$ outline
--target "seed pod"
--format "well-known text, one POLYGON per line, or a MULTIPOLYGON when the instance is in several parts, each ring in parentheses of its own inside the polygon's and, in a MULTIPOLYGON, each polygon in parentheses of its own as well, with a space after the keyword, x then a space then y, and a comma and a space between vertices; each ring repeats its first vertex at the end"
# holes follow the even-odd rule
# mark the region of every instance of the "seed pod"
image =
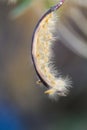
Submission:
POLYGON ((56 10, 60 8, 64 1, 62 0, 56 5, 50 8, 42 17, 39 21, 35 28, 32 40, 32 58, 35 69, 39 78, 43 84, 47 87, 47 91, 45 91, 45 94, 47 94, 51 97, 54 98, 58 96, 56 95, 65 96, 67 94, 68 90, 68 89, 71 85, 70 81, 68 77, 62 78, 63 77, 59 75, 53 66, 51 61, 53 53, 52 52, 52 46, 54 43, 53 41, 55 40, 54 33, 56 29, 56 27, 55 29, 57 19, 56 10))

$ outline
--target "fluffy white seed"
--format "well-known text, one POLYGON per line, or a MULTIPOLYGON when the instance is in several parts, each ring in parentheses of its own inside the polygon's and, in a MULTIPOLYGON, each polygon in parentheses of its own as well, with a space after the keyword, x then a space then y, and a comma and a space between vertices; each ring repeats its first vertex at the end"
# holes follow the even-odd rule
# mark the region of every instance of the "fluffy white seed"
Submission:
POLYGON ((54 43, 53 40, 55 39, 54 36, 55 29, 56 25, 57 17, 53 11, 52 13, 48 14, 41 22, 38 27, 35 34, 34 41, 35 43, 33 49, 33 54, 35 61, 36 66, 39 73, 44 80, 49 86, 49 90, 45 91, 46 94, 49 94, 50 97, 55 98, 57 95, 64 96, 67 94, 69 86, 70 86, 70 82, 69 79, 65 78, 65 79, 60 76, 60 78, 57 72, 53 66, 52 62, 49 61, 52 59, 53 52, 52 51, 52 47, 54 43))

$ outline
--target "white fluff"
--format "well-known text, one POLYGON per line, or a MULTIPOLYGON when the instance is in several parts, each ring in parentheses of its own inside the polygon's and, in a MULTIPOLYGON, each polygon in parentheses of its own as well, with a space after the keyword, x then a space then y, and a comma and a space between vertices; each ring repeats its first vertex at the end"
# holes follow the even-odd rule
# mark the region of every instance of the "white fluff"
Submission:
POLYGON ((56 29, 56 25, 57 17, 53 11, 52 13, 48 14, 41 22, 38 27, 35 33, 34 40, 33 51, 32 50, 34 58, 37 69, 39 73, 44 80, 49 86, 49 89, 46 91, 45 92, 47 95, 48 93, 51 98, 55 98, 57 95, 64 96, 67 94, 68 90, 68 89, 71 85, 70 86, 70 82, 68 78, 62 78, 62 77, 58 75, 57 70, 55 70, 53 66, 52 61, 50 61, 52 58, 53 53, 52 51, 52 47, 54 43, 53 41, 55 40, 54 36, 53 35, 56 29))

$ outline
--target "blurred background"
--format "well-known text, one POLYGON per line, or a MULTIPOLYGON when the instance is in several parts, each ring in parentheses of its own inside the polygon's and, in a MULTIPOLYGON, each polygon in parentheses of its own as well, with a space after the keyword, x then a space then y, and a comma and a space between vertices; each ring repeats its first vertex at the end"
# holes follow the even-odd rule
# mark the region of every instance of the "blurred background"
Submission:
POLYGON ((48 8, 56 4, 59 0, 0 0, 0 130, 87 130, 87 0, 81 1, 83 0, 65 0, 65 2, 59 11, 57 11, 58 15, 58 21, 57 26, 55 31, 56 39, 53 49, 55 55, 54 60, 56 68, 58 68, 64 76, 69 75, 72 81, 72 87, 67 97, 60 97, 58 101, 53 101, 48 98, 44 93, 44 88, 39 86, 36 84, 37 78, 31 59, 31 44, 32 34, 36 24, 39 19, 48 8))

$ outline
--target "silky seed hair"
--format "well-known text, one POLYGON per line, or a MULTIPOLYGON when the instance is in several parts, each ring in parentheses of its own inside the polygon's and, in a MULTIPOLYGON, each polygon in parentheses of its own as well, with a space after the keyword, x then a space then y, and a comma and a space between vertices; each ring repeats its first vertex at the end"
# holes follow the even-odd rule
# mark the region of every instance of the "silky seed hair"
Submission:
POLYGON ((46 89, 45 94, 47 94, 52 98, 56 98, 58 96, 66 96, 68 91, 68 89, 71 85, 70 81, 68 77, 63 78, 60 74, 58 74, 56 69, 55 69, 53 64, 51 60, 52 60, 53 55, 52 48, 53 45, 55 40, 54 33, 56 29, 56 25, 57 19, 56 10, 63 4, 63 0, 57 4, 57 5, 50 8, 44 15, 40 20, 37 25, 34 32, 32 40, 32 58, 35 69, 40 80, 39 79, 38 83, 42 83, 47 87, 47 91, 46 89))

